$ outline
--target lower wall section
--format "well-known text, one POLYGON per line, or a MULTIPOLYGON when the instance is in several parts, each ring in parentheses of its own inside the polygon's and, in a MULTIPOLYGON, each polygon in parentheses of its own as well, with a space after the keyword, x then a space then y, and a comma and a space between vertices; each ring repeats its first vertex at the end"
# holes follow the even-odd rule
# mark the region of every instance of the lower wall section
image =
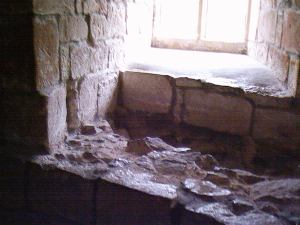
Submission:
POLYGON ((30 163, 23 163, 19 160, 14 159, 0 154, 0 216, 2 225, 26 225, 80 225, 97 225, 142 225, 157 224, 166 225, 171 224, 171 203, 169 200, 149 195, 101 180, 87 180, 73 174, 58 170, 44 170, 38 166, 30 163))

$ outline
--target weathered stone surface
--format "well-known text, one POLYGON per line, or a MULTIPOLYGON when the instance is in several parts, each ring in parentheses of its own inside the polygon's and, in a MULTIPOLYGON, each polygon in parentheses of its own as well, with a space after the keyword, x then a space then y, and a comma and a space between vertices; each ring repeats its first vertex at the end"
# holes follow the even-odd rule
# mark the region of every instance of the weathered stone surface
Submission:
POLYGON ((67 94, 67 121, 68 129, 71 130, 75 130, 79 128, 80 126, 80 122, 79 103, 79 94, 77 88, 77 81, 74 81, 68 85, 67 94))
POLYGON ((41 212, 47 214, 58 215, 64 218, 67 218, 81 224, 93 224, 93 203, 92 199, 93 195, 93 183, 73 174, 58 170, 53 170, 49 171, 43 170, 38 166, 32 166, 30 169, 28 185, 28 195, 29 207, 36 212, 41 212))
POLYGON ((287 79, 289 67, 289 57, 287 53, 276 48, 272 47, 270 47, 269 50, 267 63, 274 72, 274 73, 276 76, 280 81, 284 81, 287 79))
POLYGON ((79 110, 81 121, 82 123, 87 124, 91 123, 95 120, 97 113, 97 106, 98 100, 97 98, 99 77, 95 74, 91 74, 91 75, 85 77, 81 84, 80 83, 79 96, 79 110))
POLYGON ((283 34, 283 38, 282 43, 283 47, 289 51, 299 54, 300 50, 300 14, 299 10, 297 11, 291 10, 287 10, 284 17, 283 34))
POLYGON ((91 36, 92 37, 94 42, 95 42, 98 40, 102 40, 106 39, 109 35, 108 36, 110 26, 105 15, 97 14, 92 14, 90 18, 90 22, 91 36))
POLYGON ((112 37, 121 37, 125 35, 126 33, 126 13, 125 2, 123 1, 110 1, 108 5, 108 13, 109 31, 109 36, 112 37))
POLYGON ((300 96, 300 58, 294 56, 290 57, 289 73, 287 82, 288 86, 289 89, 292 95, 297 97, 298 99, 300 96))
POLYGON ((276 23, 276 14, 277 14, 276 10, 272 9, 265 9, 260 12, 258 27, 258 40, 259 42, 264 41, 266 41, 270 43, 274 43, 275 41, 276 23))
POLYGON ((108 64, 109 50, 107 44, 104 42, 98 42, 96 46, 91 50, 91 68, 92 72, 96 72, 98 71, 105 70, 109 67, 108 64))
POLYGON ((249 102, 243 99, 231 96, 223 96, 219 94, 213 93, 208 93, 204 91, 200 90, 189 90, 185 92, 185 107, 184 122, 193 125, 203 127, 222 132, 241 135, 246 135, 249 133, 251 117, 252 107, 249 102))
POLYGON ((83 5, 83 10, 85 14, 98 13, 100 13, 106 15, 107 13, 107 1, 97 0, 84 0, 83 5))
POLYGON ((71 66, 71 76, 74 80, 75 79, 79 78, 89 73, 90 71, 90 55, 91 51, 89 47, 85 44, 81 44, 83 45, 76 45, 71 47, 70 53, 71 59, 70 58, 71 66))
POLYGON ((113 112, 117 104, 117 100, 118 88, 119 87, 118 82, 118 75, 116 74, 103 74, 103 78, 99 81, 98 94, 98 101, 97 108, 98 106, 97 112, 99 117, 105 118, 106 115, 113 112))
POLYGON ((280 146, 289 149, 295 149, 299 148, 300 144, 300 116, 298 112, 278 111, 270 109, 255 109, 254 125, 253 134, 255 139, 268 140, 275 144, 275 142, 278 148, 280 146))
POLYGON ((173 109, 173 114, 175 123, 180 123, 182 119, 181 117, 183 112, 182 112, 184 100, 183 97, 183 90, 182 90, 178 88, 176 88, 176 100, 175 105, 173 109))
POLYGON ((269 107, 274 107, 280 109, 280 108, 287 109, 291 107, 292 101, 292 97, 278 97, 268 96, 262 95, 258 93, 247 93, 247 98, 251 99, 254 103, 256 106, 269 107))
POLYGON ((61 44, 60 47, 60 79, 65 82, 66 81, 70 78, 70 55, 69 57, 70 52, 69 45, 65 45, 61 44))
POLYGON ((56 149, 60 148, 64 140, 67 125, 66 122, 67 111, 66 106, 66 88, 63 86, 58 86, 51 94, 48 98, 48 103, 47 107, 48 115, 48 135, 49 147, 51 151, 55 151, 56 149))
POLYGON ((172 88, 169 82, 167 77, 163 76, 159 76, 151 74, 131 72, 126 72, 122 74, 122 98, 124 106, 131 110, 138 111, 144 111, 154 113, 166 113, 170 110, 172 97, 172 88))
POLYGON ((203 86, 201 82, 201 81, 193 79, 187 78, 177 78, 176 81, 176 86, 179 87, 186 87, 197 88, 201 88, 203 86))
POLYGON ((125 62, 125 55, 124 42, 123 40, 119 40, 117 39, 109 44, 108 49, 109 47, 109 68, 113 70, 119 70, 124 68, 125 62))
POLYGON ((41 14, 67 14, 74 13, 75 11, 75 5, 74 0, 33 0, 33 9, 34 13, 41 14))
POLYGON ((267 58, 269 49, 269 45, 264 43, 258 43, 248 42, 248 55, 254 58, 260 62, 265 64, 267 62, 267 58))
POLYGON ((88 26, 85 20, 82 16, 62 16, 59 21, 60 33, 60 41, 64 42, 73 41, 77 41, 82 40, 87 38, 88 34, 88 26))
POLYGON ((36 76, 37 88, 40 92, 45 93, 47 88, 58 83, 59 79, 59 41, 58 26, 55 18, 50 17, 46 19, 37 19, 39 18, 34 19, 34 43, 36 63, 36 76))

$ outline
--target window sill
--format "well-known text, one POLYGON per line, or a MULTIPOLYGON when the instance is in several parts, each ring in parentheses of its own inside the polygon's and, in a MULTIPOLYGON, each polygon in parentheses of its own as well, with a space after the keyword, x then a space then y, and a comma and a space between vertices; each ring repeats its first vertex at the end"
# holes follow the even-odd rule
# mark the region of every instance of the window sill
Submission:
POLYGON ((279 97, 281 98, 288 97, 292 97, 293 93, 280 81, 276 77, 273 71, 267 67, 259 63, 246 55, 225 53, 176 50, 166 49, 150 48, 148 49, 143 49, 138 52, 132 52, 128 56, 125 70, 130 71, 137 71, 170 76, 174 78, 186 78, 189 80, 213 84, 219 86, 223 86, 241 89, 245 92, 254 93, 265 96, 279 97))

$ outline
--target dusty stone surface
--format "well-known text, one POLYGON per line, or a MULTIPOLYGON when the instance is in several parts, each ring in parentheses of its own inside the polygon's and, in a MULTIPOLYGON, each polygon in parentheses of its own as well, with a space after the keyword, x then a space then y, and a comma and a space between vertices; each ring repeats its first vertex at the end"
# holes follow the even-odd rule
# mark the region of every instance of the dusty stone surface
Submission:
POLYGON ((172 98, 172 88, 169 82, 167 77, 163 76, 154 76, 151 74, 143 74, 130 72, 122 74, 122 100, 124 105, 129 109, 139 111, 143 111, 157 113, 166 113, 170 110, 172 98))
POLYGON ((59 19, 60 32, 60 41, 64 42, 71 41, 77 41, 86 39, 88 35, 88 26, 84 18, 85 17, 77 16, 64 16, 59 19))
POLYGON ((285 15, 284 21, 283 40, 283 46, 288 50, 295 53, 299 53, 300 51, 300 40, 299 36, 300 32, 300 14, 299 10, 297 11, 292 10, 288 10, 285 15))
POLYGON ((268 9, 261 12, 259 20, 258 35, 258 39, 260 42, 263 41, 267 41, 271 43, 275 42, 276 23, 276 10, 272 9, 268 9))
POLYGON ((48 127, 48 143, 50 151, 54 151, 60 147, 64 140, 66 131, 67 124, 66 123, 67 112, 66 103, 66 88, 63 86, 59 86, 54 90, 48 98, 47 105, 48 119, 47 123, 48 127))
POLYGON ((40 0, 33 0, 33 9, 35 13, 40 14, 70 14, 75 12, 75 4, 74 0, 54 0, 50 1, 40 0))
POLYGON ((185 106, 184 121, 189 124, 197 126, 209 128, 213 130, 230 133, 232 134, 247 135, 249 132, 251 117, 252 110, 252 106, 246 101, 241 98, 236 98, 236 97, 220 95, 215 93, 207 93, 201 90, 188 90, 185 94, 185 106))
POLYGON ((90 56, 91 50, 84 42, 84 44, 72 46, 70 51, 71 75, 72 78, 75 79, 79 78, 89 73, 90 71, 90 56))
POLYGON ((59 40, 58 25, 55 18, 48 18, 43 20, 37 19, 34 20, 34 31, 35 37, 34 37, 36 60, 36 73, 37 89, 43 93, 47 92, 46 89, 58 83, 59 79, 59 40))
POLYGON ((289 57, 287 53, 283 51, 278 50, 277 48, 271 47, 270 46, 269 50, 267 63, 273 70, 276 76, 279 80, 284 81, 286 80, 288 76, 289 64, 289 57))
POLYGON ((107 14, 107 1, 88 0, 84 0, 83 5, 83 12, 86 14, 94 13, 99 12, 102 14, 107 14))
POLYGON ((287 224, 299 222, 299 199, 300 179, 294 178, 277 178, 266 176, 260 176, 243 170, 223 168, 212 156, 191 151, 187 148, 176 148, 165 143, 159 138, 147 138, 136 140, 130 140, 114 133, 106 121, 102 121, 94 128, 97 132, 90 135, 79 134, 68 137, 65 149, 53 155, 36 156, 32 161, 41 165, 45 168, 58 168, 81 176, 87 179, 95 179, 99 178, 156 196, 173 200, 175 205, 182 205, 187 211, 210 218, 217 224, 254 224, 287 224))

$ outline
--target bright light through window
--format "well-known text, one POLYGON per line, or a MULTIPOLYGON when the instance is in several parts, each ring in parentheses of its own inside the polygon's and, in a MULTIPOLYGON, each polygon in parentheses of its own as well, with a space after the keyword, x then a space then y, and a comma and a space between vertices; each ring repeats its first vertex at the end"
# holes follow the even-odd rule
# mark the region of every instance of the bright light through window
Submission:
POLYGON ((203 0, 202 23, 202 28, 201 37, 205 40, 211 41, 228 42, 245 42, 247 20, 248 8, 248 0, 203 0))
POLYGON ((196 39, 198 35, 198 29, 199 7, 199 0, 159 0, 156 5, 157 8, 156 12, 157 20, 156 35, 160 37, 167 38, 192 39, 196 39))
POLYGON ((161 39, 171 39, 194 40, 198 42, 198 43, 202 41, 229 43, 245 43, 245 40, 247 32, 247 26, 249 2, 250 0, 156 0, 156 13, 154 29, 154 37, 161 39))

